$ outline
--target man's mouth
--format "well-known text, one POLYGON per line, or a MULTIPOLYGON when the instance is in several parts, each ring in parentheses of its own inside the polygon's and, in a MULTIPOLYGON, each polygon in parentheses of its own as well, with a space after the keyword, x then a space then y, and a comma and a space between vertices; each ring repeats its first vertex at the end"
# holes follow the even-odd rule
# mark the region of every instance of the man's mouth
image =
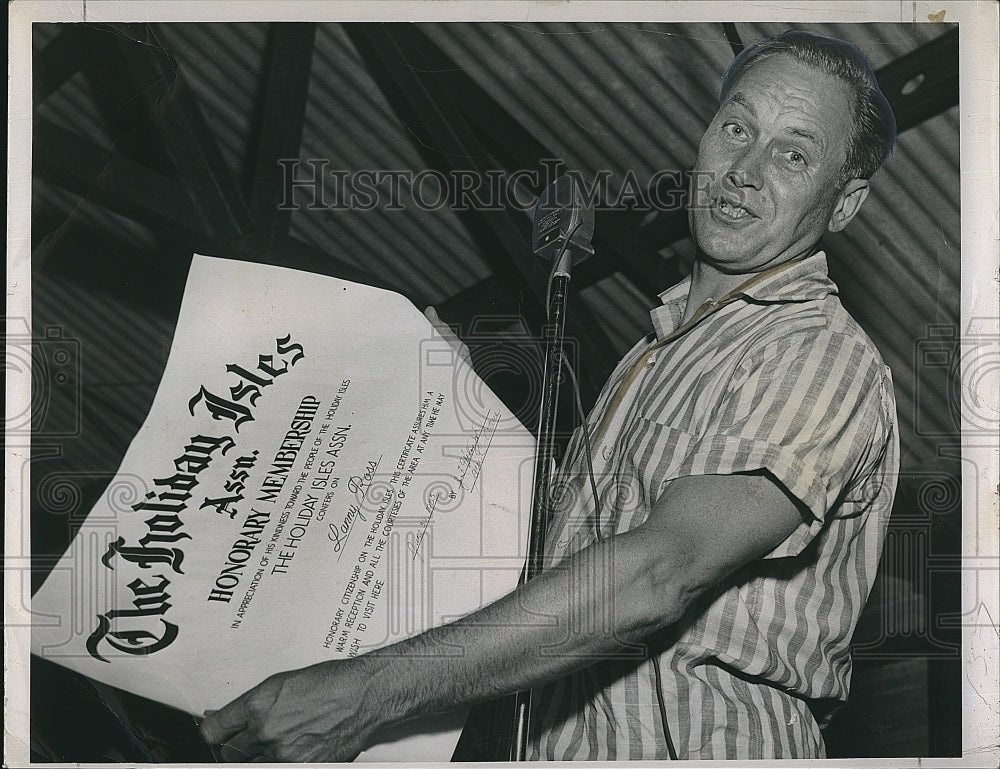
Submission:
POLYGON ((721 214, 723 218, 734 221, 750 218, 753 215, 747 209, 737 204, 730 202, 723 198, 719 198, 717 202, 716 210, 721 214))

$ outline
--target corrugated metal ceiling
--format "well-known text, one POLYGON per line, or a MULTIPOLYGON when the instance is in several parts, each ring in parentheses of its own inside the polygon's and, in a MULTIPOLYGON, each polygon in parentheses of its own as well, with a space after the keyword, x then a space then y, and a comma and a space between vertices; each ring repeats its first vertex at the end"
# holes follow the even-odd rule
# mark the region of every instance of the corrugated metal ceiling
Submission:
MULTIPOLYGON (((631 171, 642 183, 659 169, 683 170, 692 163, 700 135, 714 110, 721 73, 733 54, 721 24, 490 24, 418 24, 419 30, 548 153, 589 178, 602 169, 612 172, 612 187, 631 171)), ((937 447, 916 435, 917 407, 947 424, 947 387, 933 388, 918 405, 913 351, 931 323, 957 323, 960 263, 958 114, 954 108, 900 135, 896 153, 876 179, 876 191, 847 232, 828 239, 834 270, 848 304, 872 335, 895 371, 906 445, 912 454, 928 459, 937 447)), ((368 211, 299 208, 292 216, 291 234, 322 252, 377 275, 420 305, 440 302, 497 277, 497 268, 458 215, 446 206, 432 212, 412 205, 389 211, 383 205, 368 211)), ((318 25, 299 157, 325 159, 330 170, 425 170, 428 149, 444 149, 423 146, 413 127, 403 122, 342 24, 318 25)), ((192 89, 233 178, 246 182, 259 116, 268 24, 162 24, 155 33, 192 89)), ((625 271, 613 270, 581 284, 577 301, 618 354, 649 329, 646 301, 665 286, 651 286, 625 271)), ((947 32, 949 25, 833 24, 806 28, 855 42, 879 68, 947 32)), ((41 103, 37 114, 109 148, 114 141, 92 94, 94 84, 78 73, 41 103)), ((89 225, 141 244, 151 236, 139 225, 126 226, 99 205, 62 192, 39 181, 36 195, 53 217, 85 217, 89 225)), ((658 258, 682 272, 692 252, 690 240, 660 246, 658 258)), ((744 42, 783 31, 785 24, 736 24, 744 42)), ((38 25, 35 42, 39 51, 56 35, 56 25, 38 25)), ((426 81, 447 83, 448 72, 419 72, 426 81)), ((516 214, 528 230, 529 216, 516 214)), ((327 198, 336 195, 328 179, 327 198)))

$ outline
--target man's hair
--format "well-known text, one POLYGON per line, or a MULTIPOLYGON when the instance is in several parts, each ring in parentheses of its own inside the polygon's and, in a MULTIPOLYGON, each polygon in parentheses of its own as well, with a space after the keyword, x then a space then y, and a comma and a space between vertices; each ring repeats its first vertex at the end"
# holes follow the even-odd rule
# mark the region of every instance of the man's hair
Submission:
POLYGON ((762 40, 746 48, 733 60, 723 79, 720 91, 720 102, 724 102, 730 91, 745 71, 758 62, 776 55, 786 55, 838 78, 849 86, 854 96, 854 114, 848 144, 846 161, 842 170, 842 182, 854 178, 870 179, 892 151, 896 133, 896 123, 891 107, 880 89, 874 72, 868 60, 858 48, 844 41, 799 30, 790 30, 776 37, 762 40))

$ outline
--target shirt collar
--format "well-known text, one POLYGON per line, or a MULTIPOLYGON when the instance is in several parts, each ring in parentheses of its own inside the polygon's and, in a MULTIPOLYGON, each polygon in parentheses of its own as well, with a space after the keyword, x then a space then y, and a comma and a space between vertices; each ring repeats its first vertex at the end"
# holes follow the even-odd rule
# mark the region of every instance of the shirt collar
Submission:
MULTIPOLYGON (((837 286, 829 279, 826 255, 823 251, 819 251, 754 284, 742 292, 745 300, 760 303, 802 302, 822 299, 831 294, 837 294, 837 286)), ((662 305, 651 310, 650 315, 657 337, 662 338, 678 327, 683 317, 691 282, 689 276, 659 295, 662 305)))

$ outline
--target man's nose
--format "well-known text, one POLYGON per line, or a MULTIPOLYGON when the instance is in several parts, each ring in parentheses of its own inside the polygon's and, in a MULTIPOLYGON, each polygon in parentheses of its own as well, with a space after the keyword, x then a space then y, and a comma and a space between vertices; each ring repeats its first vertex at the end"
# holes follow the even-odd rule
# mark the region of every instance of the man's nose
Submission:
POLYGON ((765 178, 766 148, 758 145, 751 145, 744 150, 739 157, 734 158, 726 179, 736 188, 748 187, 757 190, 761 189, 765 178))

